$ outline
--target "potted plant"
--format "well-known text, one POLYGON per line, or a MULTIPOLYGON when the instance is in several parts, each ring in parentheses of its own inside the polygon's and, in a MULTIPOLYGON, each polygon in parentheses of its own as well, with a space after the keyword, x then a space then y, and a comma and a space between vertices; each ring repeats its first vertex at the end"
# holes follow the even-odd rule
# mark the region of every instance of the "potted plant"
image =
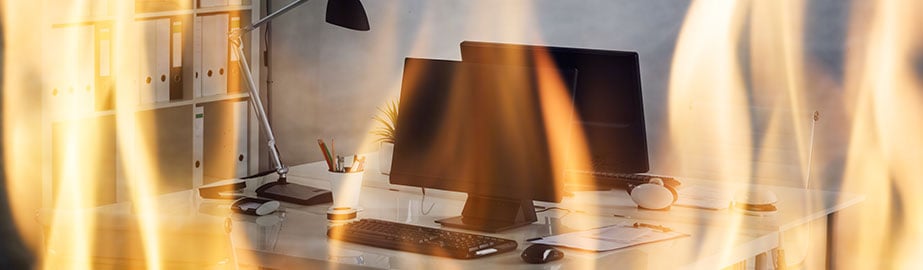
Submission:
POLYGON ((386 175, 390 173, 395 139, 395 134, 398 112, 398 102, 392 99, 384 108, 380 107, 378 109, 380 113, 372 118, 379 123, 378 127, 371 132, 378 137, 377 141, 380 145, 379 152, 379 168, 381 173, 386 175))

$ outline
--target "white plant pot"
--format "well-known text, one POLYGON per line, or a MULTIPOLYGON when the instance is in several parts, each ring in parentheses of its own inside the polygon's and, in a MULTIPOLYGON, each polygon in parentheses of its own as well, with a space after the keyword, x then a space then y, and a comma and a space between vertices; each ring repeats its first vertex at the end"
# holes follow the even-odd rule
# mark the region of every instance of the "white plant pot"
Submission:
POLYGON ((381 173, 386 175, 390 174, 392 162, 392 158, 394 147, 394 143, 383 142, 380 144, 379 155, 379 169, 381 173))

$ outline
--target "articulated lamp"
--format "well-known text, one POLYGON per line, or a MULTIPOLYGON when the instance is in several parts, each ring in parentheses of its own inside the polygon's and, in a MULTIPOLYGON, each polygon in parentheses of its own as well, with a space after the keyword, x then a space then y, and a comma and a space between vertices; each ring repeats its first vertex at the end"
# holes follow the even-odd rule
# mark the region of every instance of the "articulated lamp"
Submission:
MULTIPOLYGON (((279 178, 275 181, 265 184, 257 189, 258 196, 299 204, 313 204, 309 200, 319 189, 302 185, 287 182, 286 176, 289 169, 281 160, 273 132, 260 97, 259 91, 255 83, 247 60, 244 55, 242 36, 254 30, 275 18, 308 1, 309 0, 295 0, 280 9, 250 25, 231 32, 228 39, 235 48, 234 52, 238 57, 240 66, 250 90, 250 104, 256 111, 266 137, 275 171, 279 178)), ((346 28, 361 31, 366 31, 370 30, 367 16, 360 0, 329 0, 326 13, 326 22, 346 28)))

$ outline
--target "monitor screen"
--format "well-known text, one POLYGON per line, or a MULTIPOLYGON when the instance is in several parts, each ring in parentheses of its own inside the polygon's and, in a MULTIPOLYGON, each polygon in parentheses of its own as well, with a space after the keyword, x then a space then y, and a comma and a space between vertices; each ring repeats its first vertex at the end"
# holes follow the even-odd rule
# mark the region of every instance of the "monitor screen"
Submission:
MULTIPOLYGON (((390 179, 390 183, 464 192, 469 194, 464 216, 501 220, 522 210, 531 211, 534 217, 531 200, 560 201, 563 195, 556 187, 554 180, 561 176, 563 166, 555 166, 551 157, 543 108, 537 77, 538 70, 532 68, 462 63, 455 61, 407 58, 405 62, 390 179), (497 206, 504 203, 516 204, 527 200, 528 206, 514 206, 507 209, 497 206)), ((567 74, 564 85, 573 86, 575 71, 554 71, 557 74, 567 74)))
POLYGON ((577 69, 578 74, 573 95, 576 114, 573 120, 574 129, 582 132, 573 132, 568 140, 568 157, 582 157, 579 162, 573 160, 566 162, 569 170, 624 173, 641 173, 649 171, 649 166, 640 77, 639 56, 634 52, 525 45, 464 41, 461 45, 462 62, 473 63, 518 66, 555 68, 561 70, 577 69), (553 61, 541 61, 548 58, 553 61))

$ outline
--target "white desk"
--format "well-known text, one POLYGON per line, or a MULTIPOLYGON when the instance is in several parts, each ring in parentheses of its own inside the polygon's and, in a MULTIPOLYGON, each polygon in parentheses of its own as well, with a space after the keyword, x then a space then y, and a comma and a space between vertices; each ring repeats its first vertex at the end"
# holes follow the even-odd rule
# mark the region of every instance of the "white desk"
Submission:
MULTIPOLYGON (((506 269, 589 269, 618 267, 622 269, 718 269, 731 266, 779 247, 780 232, 815 219, 821 219, 832 213, 861 201, 861 197, 853 196, 846 200, 836 193, 785 188, 769 187, 780 197, 780 215, 769 217, 744 216, 729 210, 718 211, 676 207, 667 212, 637 210, 623 192, 602 192, 602 197, 589 197, 584 194, 569 198, 557 206, 583 211, 582 213, 552 210, 538 214, 538 223, 492 235, 515 240, 520 244, 518 250, 473 260, 459 260, 371 247, 327 239, 325 211, 329 205, 302 206, 283 203, 282 209, 274 214, 260 218, 230 213, 227 209, 228 201, 200 199, 192 190, 162 196, 157 200, 172 207, 159 211, 174 218, 189 218, 222 221, 229 217, 233 224, 230 237, 237 254, 237 260, 243 268, 265 267, 282 269, 355 268, 431 269, 438 268, 465 269, 499 268, 506 269), (692 236, 602 253, 565 249, 565 259, 542 265, 526 264, 519 259, 520 252, 529 245, 526 239, 636 220, 660 224, 692 236), (616 217, 612 214, 626 215, 632 218, 616 217)), ((373 162, 366 173, 360 203, 364 210, 358 214, 360 218, 375 218, 436 227, 434 220, 459 215, 464 203, 464 194, 429 190, 424 202, 419 188, 392 186, 387 182, 387 177, 375 171, 376 166, 373 162)), ((330 186, 325 177, 326 164, 320 162, 291 167, 289 181, 325 188, 330 186)), ((131 212, 132 204, 118 204, 98 208, 102 212, 127 214, 131 212)), ((256 188, 263 179, 248 181, 248 193, 256 188)), ((545 206, 556 205, 536 202, 545 206)))
MULTIPOLYGON (((567 198, 560 204, 535 203, 546 206, 558 206, 584 212, 576 213, 554 210, 539 214, 539 222, 525 228, 517 229, 497 235, 521 242, 518 251, 468 262, 451 261, 460 266, 469 265, 475 267, 484 263, 504 263, 504 267, 537 267, 523 264, 518 258, 519 252, 530 244, 524 239, 636 220, 662 224, 682 232, 691 233, 691 237, 616 251, 596 254, 565 249, 567 259, 549 266, 565 265, 582 267, 624 265, 633 268, 672 269, 685 267, 715 269, 735 264, 779 247, 780 233, 815 220, 821 220, 845 208, 862 201, 862 196, 846 195, 835 192, 766 186, 761 188, 773 191, 779 196, 778 214, 767 216, 750 216, 731 209, 717 211, 674 206, 669 212, 638 209, 624 191, 586 192, 567 198), (631 220, 614 215, 629 216, 631 220)), ((419 208, 422 195, 419 188, 390 185, 386 176, 370 171, 365 174, 365 183, 361 203, 367 209, 359 216, 399 221, 435 227, 433 220, 458 215, 463 207, 465 194, 427 190, 426 207, 432 202, 436 203, 429 215, 422 215, 419 208)), ((319 162, 292 167, 289 176, 305 177, 314 186, 326 186, 325 164, 319 162)), ((398 256, 411 261, 442 262, 428 256, 409 256, 405 253, 374 248, 389 256, 398 256)), ((704 181, 686 180, 686 185, 706 185, 715 184, 704 181)), ((369 249, 348 243, 348 246, 363 250, 369 249)), ((378 168, 374 162, 368 168, 378 168)))

